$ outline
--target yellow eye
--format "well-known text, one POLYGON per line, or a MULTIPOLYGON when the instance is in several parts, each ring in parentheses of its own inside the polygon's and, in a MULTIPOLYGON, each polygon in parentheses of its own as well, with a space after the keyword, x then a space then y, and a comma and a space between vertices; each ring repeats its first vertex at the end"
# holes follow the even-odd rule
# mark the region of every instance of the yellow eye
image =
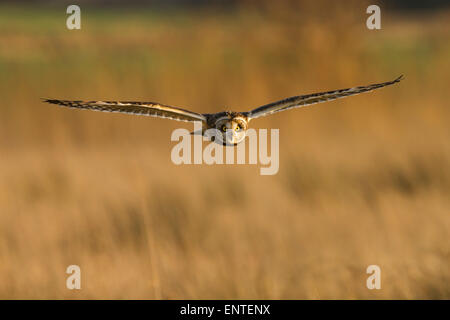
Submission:
POLYGON ((239 131, 241 128, 239 125, 235 128, 235 131, 239 131))
POLYGON ((222 129, 225 133, 227 129, 227 128, 224 124, 222 127, 222 129))

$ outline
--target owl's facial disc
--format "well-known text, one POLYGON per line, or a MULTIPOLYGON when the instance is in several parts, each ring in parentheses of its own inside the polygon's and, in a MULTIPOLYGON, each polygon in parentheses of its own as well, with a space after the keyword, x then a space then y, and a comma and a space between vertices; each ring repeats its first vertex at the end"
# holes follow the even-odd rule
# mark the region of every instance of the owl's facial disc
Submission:
POLYGON ((220 131, 221 133, 221 140, 223 140, 219 142, 229 145, 235 145, 239 143, 245 139, 247 127, 246 126, 246 122, 239 118, 235 118, 231 119, 225 119, 216 123, 216 129, 220 131))

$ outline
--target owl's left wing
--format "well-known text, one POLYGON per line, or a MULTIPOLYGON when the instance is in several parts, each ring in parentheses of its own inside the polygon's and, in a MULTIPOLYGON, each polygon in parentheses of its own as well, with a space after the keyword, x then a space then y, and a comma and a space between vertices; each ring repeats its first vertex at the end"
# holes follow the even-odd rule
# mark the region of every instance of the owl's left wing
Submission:
POLYGON ((296 96, 292 97, 272 103, 259 107, 249 112, 245 113, 250 119, 257 118, 293 108, 324 102, 344 97, 358 94, 391 85, 398 82, 403 79, 403 75, 394 80, 386 82, 344 89, 332 91, 296 96))
POLYGON ((135 102, 125 101, 121 102, 117 101, 90 101, 43 99, 43 101, 49 103, 71 108, 76 108, 93 110, 97 111, 112 112, 124 113, 149 116, 171 119, 181 121, 206 121, 206 117, 204 115, 194 112, 175 107, 168 106, 152 102, 135 102))

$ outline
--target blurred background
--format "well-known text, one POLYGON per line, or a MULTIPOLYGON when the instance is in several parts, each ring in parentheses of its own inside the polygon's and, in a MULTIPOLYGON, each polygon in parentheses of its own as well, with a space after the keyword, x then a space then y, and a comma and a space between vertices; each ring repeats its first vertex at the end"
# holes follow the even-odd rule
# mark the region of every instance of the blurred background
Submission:
POLYGON ((68 1, 1 2, 0 6, 0 299, 81 299, 375 299, 450 299, 450 125, 449 93, 450 67, 450 11, 443 1, 344 1, 131 1, 125 7, 114 1, 77 1, 81 8, 81 30, 66 29, 68 1), (280 128, 280 169, 276 176, 260 176, 259 165, 174 165, 170 159, 172 129, 183 127, 193 129, 191 124, 153 118, 65 109, 42 103, 39 98, 130 100, 154 101, 207 113, 228 109, 243 111, 290 96, 386 81, 405 75, 402 83, 370 93, 274 115, 251 123, 254 128, 280 128), (66 289, 66 267, 72 264, 81 266, 82 290, 66 289), (366 29, 366 9, 371 3, 381 6, 381 30, 366 29), (381 268, 381 290, 366 289, 366 268, 373 263, 381 268))

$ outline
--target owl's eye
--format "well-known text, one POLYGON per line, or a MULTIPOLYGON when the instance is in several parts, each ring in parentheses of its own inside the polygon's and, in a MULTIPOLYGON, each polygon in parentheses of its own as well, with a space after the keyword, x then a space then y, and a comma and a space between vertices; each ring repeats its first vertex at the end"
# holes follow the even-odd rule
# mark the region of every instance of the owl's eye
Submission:
POLYGON ((222 129, 225 133, 227 129, 227 128, 224 124, 222 127, 222 129))
POLYGON ((241 128, 238 124, 235 129, 235 131, 237 131, 241 130, 241 128))

